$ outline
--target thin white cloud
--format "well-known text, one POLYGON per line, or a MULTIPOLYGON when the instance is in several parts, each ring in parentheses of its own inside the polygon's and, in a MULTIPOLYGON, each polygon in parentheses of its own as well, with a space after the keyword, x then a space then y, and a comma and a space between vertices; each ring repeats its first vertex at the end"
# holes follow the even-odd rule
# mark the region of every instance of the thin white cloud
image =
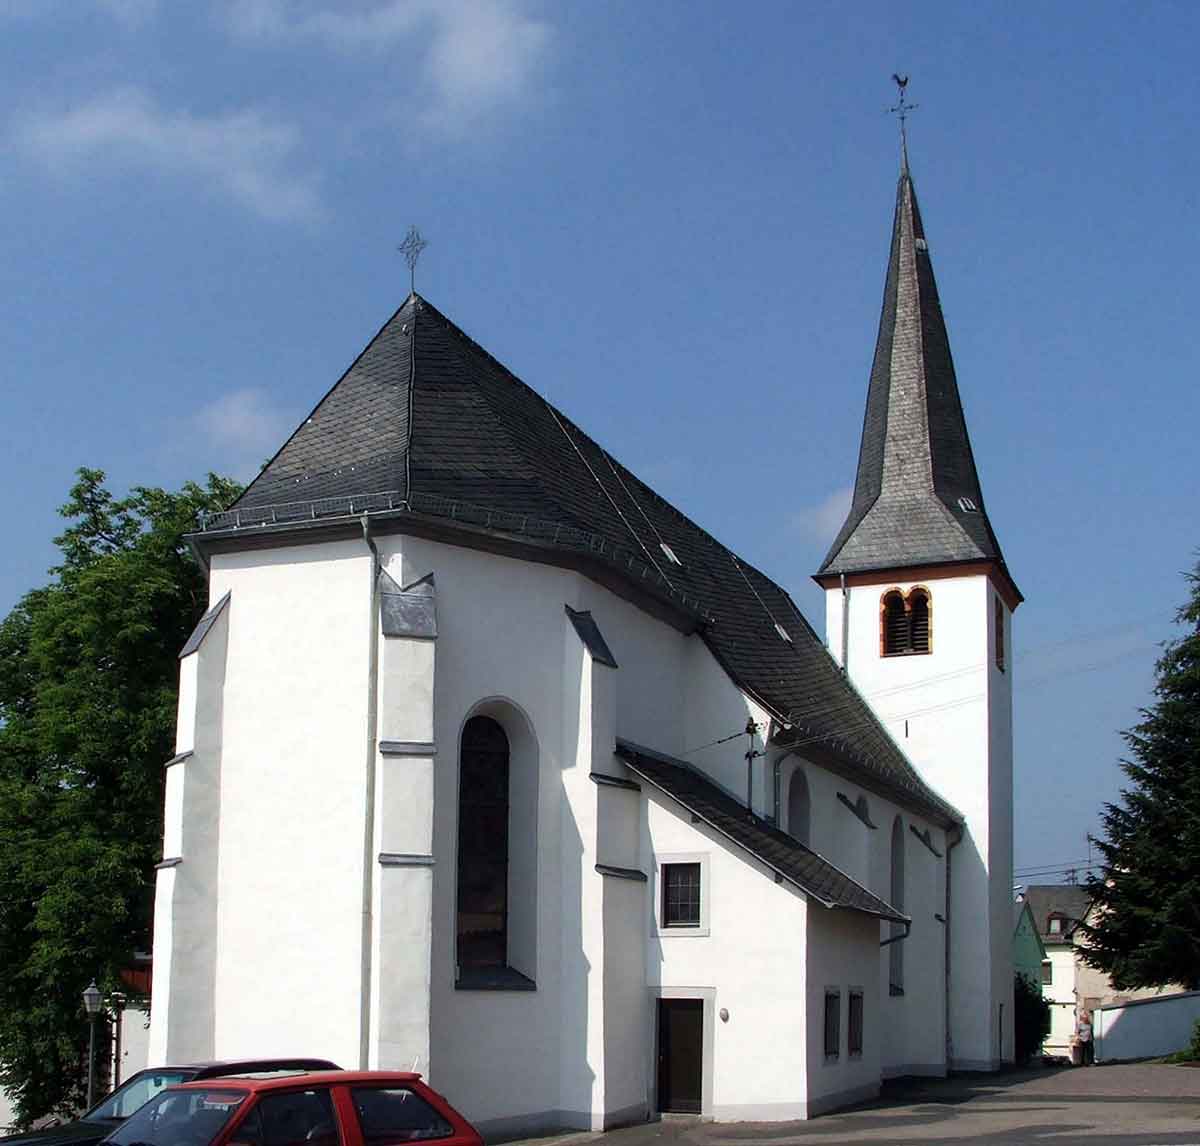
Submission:
POLYGON ((269 221, 308 220, 320 212, 314 177, 297 169, 301 140, 295 127, 252 109, 207 116, 164 109, 145 91, 130 87, 109 92, 70 110, 32 112, 15 120, 11 132, 12 142, 62 176, 72 173, 85 161, 152 170, 178 177, 203 180, 207 185, 269 221))
POLYGON ((263 389, 251 387, 233 391, 216 399, 201 409, 194 417, 194 427, 200 431, 213 455, 240 478, 247 479, 257 473, 259 468, 279 447, 293 428, 294 417, 275 405, 263 389))
POLYGON ((502 109, 520 106, 536 96, 538 80, 552 42, 550 25, 529 15, 521 0, 372 0, 332 5, 326 0, 231 0, 227 10, 229 28, 240 39, 274 45, 309 43, 327 45, 346 53, 400 56, 399 72, 417 74, 421 89, 410 96, 419 121, 443 134, 456 134, 502 109), (415 65, 408 68, 405 52, 415 65))
POLYGON ((793 514, 792 522, 801 532, 813 540, 827 543, 832 541, 846 518, 853 495, 853 487, 848 486, 837 489, 819 502, 802 508, 793 514))

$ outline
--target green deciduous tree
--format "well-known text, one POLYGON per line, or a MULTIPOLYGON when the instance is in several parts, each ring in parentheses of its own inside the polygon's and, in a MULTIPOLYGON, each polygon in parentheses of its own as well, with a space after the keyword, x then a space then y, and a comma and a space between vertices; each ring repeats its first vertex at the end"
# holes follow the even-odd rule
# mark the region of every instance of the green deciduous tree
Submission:
POLYGON ((172 755, 177 683, 177 652, 207 604, 205 576, 183 540, 201 512, 224 508, 239 492, 235 484, 211 474, 204 486, 189 482, 178 493, 140 487, 118 500, 105 488, 103 472, 83 469, 61 512, 70 522, 56 542, 63 556, 52 583, 27 594, 0 625, 0 1083, 14 1095, 19 1121, 79 1107, 86 1070, 87 1029, 79 996, 91 978, 112 987, 136 949, 149 949, 154 865, 162 841, 163 762, 172 755))
POLYGON ((1085 960, 1108 973, 1119 989, 1180 984, 1191 989, 1200 988, 1200 564, 1188 577, 1191 597, 1176 616, 1187 632, 1166 645, 1158 662, 1153 705, 1141 711, 1142 720, 1124 735, 1132 757, 1121 764, 1132 785, 1122 792, 1120 804, 1107 804, 1103 819, 1105 839, 1096 841, 1105 860, 1100 874, 1087 880, 1096 910, 1083 930, 1085 960))

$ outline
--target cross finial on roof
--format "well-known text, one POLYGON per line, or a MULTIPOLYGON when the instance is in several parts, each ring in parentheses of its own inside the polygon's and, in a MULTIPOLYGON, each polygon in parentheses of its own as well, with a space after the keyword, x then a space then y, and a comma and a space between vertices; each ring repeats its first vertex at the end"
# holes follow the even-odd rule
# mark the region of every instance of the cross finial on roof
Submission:
POLYGON ((888 109, 890 113, 898 115, 900 126, 902 150, 902 170, 907 173, 908 167, 906 125, 906 120, 909 114, 918 109, 919 105, 906 103, 906 90, 909 80, 909 76, 894 73, 892 77, 898 88, 898 102, 888 109))
POLYGON ((410 289, 415 293, 415 268, 421 253, 428 243, 421 235, 417 227, 413 224, 409 230, 403 243, 397 248, 403 255, 410 271, 410 289))

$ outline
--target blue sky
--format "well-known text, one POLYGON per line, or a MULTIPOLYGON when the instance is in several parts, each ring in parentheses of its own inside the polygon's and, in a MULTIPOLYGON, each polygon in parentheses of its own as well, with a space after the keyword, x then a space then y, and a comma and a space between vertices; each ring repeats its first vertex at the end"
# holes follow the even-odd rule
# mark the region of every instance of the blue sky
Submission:
POLYGON ((1200 547, 1195 479, 1200 243, 1197 213, 1200 8, 1192 4, 525 3, 520 0, 0 0, 0 366, 0 484, 9 510, 0 566, 0 610, 6 611, 55 561, 56 512, 80 464, 106 469, 113 485, 176 484, 212 469, 245 477, 273 452, 407 293, 407 269, 394 249, 414 222, 431 242, 418 268, 418 288, 443 311, 698 521, 789 588, 820 630, 821 594, 809 580, 840 521, 853 475, 885 267, 898 155, 891 72, 911 73, 911 158, 989 512, 1026 603, 1015 617, 1017 868, 1064 866, 1087 855, 1086 835, 1119 787, 1120 736, 1149 698, 1155 658, 1200 547))

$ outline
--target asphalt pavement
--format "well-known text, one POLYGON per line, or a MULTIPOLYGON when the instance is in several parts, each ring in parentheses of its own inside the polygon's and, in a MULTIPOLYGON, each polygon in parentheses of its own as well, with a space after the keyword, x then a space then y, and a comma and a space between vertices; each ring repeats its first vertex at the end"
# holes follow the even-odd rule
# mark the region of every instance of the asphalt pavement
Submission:
POLYGON ((967 1075, 941 1080, 904 1080, 887 1084, 879 1099, 809 1121, 781 1123, 714 1123, 676 1117, 598 1135, 576 1134, 539 1143, 559 1142, 565 1146, 602 1140, 602 1146, 741 1146, 758 1141, 775 1146, 838 1146, 843 1143, 936 1143, 940 1146, 999 1146, 1043 1142, 1067 1146, 1200 1146, 1200 1068, 1146 1063, 1017 1071, 996 1075, 967 1075))

